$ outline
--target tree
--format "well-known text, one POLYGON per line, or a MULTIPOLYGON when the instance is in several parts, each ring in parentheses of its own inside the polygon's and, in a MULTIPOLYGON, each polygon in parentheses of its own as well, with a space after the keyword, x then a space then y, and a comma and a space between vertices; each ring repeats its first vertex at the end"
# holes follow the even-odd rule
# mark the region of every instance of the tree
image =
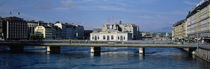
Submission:
POLYGON ((30 38, 30 39, 35 40, 39 40, 43 39, 43 35, 41 34, 32 34, 30 38))

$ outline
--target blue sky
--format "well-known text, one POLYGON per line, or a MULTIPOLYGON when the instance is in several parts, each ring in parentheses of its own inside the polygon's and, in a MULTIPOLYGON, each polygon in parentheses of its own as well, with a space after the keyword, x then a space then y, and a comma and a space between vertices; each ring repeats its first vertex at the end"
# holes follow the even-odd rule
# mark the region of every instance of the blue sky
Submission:
POLYGON ((0 16, 5 17, 11 16, 15 16, 21 17, 27 20, 41 20, 47 22, 54 22, 58 21, 84 25, 85 29, 91 29, 99 27, 102 27, 104 23, 105 24, 119 23, 119 20, 122 20, 124 24, 125 23, 134 24, 138 24, 140 28, 141 31, 150 32, 171 32, 171 28, 174 23, 180 20, 185 18, 188 12, 192 10, 199 1, 200 0, 0 0, 0 16), (17 16, 17 12, 21 12, 21 15, 17 16), (12 15, 9 14, 10 11, 12 11, 12 15))

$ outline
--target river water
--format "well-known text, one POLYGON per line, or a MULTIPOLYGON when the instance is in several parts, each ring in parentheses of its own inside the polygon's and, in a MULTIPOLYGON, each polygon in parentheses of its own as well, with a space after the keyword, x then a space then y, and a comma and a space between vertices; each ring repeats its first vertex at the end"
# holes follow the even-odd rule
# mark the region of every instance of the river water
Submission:
MULTIPOLYGON (((146 53, 145 56, 139 55, 138 53, 138 49, 136 48, 102 48, 101 56, 91 56, 90 52, 89 51, 89 47, 62 47, 61 49, 61 53, 59 54, 48 54, 40 52, 40 51, 35 53, 31 53, 31 50, 27 49, 25 50, 28 52, 20 53, 12 53, 6 52, 4 51, 0 53, 0 69, 52 69, 210 69, 210 63, 209 63, 198 58, 190 55, 182 50, 174 48, 147 48, 145 49, 146 53)), ((36 49, 37 50, 32 50, 33 52, 38 50, 36 49)))

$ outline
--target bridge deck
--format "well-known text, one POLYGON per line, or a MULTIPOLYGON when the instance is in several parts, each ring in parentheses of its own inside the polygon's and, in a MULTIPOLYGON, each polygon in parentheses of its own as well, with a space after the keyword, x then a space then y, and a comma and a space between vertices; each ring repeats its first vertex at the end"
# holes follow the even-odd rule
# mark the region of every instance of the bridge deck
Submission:
POLYGON ((169 41, 96 41, 80 40, 52 40, 36 41, 13 41, 9 40, 11 41, 0 41, 0 46, 16 46, 20 45, 25 46, 70 46, 87 47, 144 47, 161 48, 195 48, 198 46, 191 44, 177 44, 173 42, 169 41))

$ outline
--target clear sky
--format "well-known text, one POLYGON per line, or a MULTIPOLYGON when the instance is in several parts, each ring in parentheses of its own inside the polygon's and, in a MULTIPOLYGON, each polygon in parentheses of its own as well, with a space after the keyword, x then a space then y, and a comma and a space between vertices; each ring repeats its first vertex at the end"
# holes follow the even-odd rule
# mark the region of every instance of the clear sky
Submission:
POLYGON ((185 18, 188 12, 191 11, 200 0, 0 0, 0 16, 5 17, 11 16, 15 16, 21 17, 27 20, 41 20, 47 22, 54 22, 58 21, 84 25, 85 29, 91 29, 104 26, 102 25, 104 24, 111 23, 119 23, 119 20, 122 20, 124 24, 125 23, 134 24, 138 24, 140 28, 141 31, 150 32, 171 32, 171 28, 174 23, 180 20, 185 18), (19 12, 22 13, 18 16, 17 13, 19 12), (12 15, 10 15, 10 10, 12 13, 12 15))

